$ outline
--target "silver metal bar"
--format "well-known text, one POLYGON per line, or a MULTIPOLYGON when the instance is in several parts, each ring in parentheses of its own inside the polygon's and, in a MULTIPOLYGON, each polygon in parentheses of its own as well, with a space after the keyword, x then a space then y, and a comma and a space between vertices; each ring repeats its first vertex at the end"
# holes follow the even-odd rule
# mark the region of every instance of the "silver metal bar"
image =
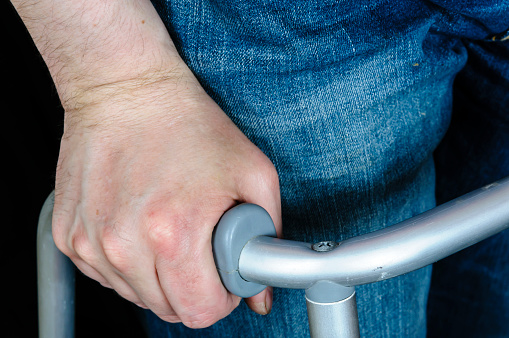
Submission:
POLYGON ((57 249, 53 241, 51 224, 54 199, 54 195, 52 192, 45 202, 40 214, 37 235, 37 262, 38 284, 38 300, 39 334, 39 338, 67 338, 74 337, 74 317, 75 311, 74 307, 75 285, 75 280, 74 267, 71 261, 57 249))
POLYGON ((355 295, 355 291, 350 297, 344 300, 333 303, 316 303, 306 298, 307 312, 308 314, 309 328, 311 338, 355 338, 360 337, 358 321, 358 316, 355 295))
POLYGON ((307 289, 319 281, 327 280, 345 286, 353 286, 375 282, 398 276, 431 264, 454 253, 493 235, 509 227, 509 178, 494 183, 412 218, 382 230, 345 240, 331 250, 323 252, 312 250, 310 244, 262 236, 257 237, 248 242, 240 254, 239 263, 239 273, 245 280, 261 284, 286 288, 307 289))
POLYGON ((320 281, 306 291, 306 301, 309 324, 310 334, 312 338, 356 338, 360 336, 357 308, 354 288, 341 286, 337 284, 325 281, 320 281))

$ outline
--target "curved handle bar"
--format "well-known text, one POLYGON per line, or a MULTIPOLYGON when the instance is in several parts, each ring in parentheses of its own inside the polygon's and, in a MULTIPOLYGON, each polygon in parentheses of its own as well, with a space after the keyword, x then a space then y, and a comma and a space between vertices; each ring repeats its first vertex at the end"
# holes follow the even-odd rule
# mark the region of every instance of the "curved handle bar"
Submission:
MULTIPOLYGON (((236 271, 246 285, 256 284, 287 288, 306 289, 321 281, 330 281, 346 287, 376 282, 401 275, 433 263, 495 234, 509 227, 509 177, 470 193, 419 215, 387 228, 343 241, 328 251, 323 252, 313 250, 311 244, 263 236, 252 236, 237 244, 242 247, 241 252, 231 260, 237 260, 236 271)), ((240 205, 229 211, 236 214, 237 226, 243 226, 242 209, 249 207, 240 205)), ((238 284, 231 288, 228 281, 223 278, 224 283, 230 291, 240 296, 247 297, 242 289, 238 290, 238 284)), ((228 218, 224 217, 217 227, 229 227, 228 218)), ((222 244, 219 240, 215 245, 215 251, 222 244)), ((247 219, 252 219, 253 215, 247 215, 247 219)), ((218 263, 218 268, 221 273, 221 267, 218 263)))

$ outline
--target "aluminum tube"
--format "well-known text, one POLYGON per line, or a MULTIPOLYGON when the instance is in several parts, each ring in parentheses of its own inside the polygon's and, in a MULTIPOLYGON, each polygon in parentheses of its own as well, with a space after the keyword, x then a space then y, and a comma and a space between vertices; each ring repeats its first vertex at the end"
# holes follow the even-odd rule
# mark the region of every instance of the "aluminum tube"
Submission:
POLYGON ((309 324, 310 334, 311 338, 353 338, 360 337, 357 308, 355 295, 354 291, 348 298, 334 303, 325 303, 315 302, 306 297, 306 302, 309 324))
POLYGON ((248 242, 241 253, 239 261, 239 273, 245 280, 261 284, 286 288, 307 289, 318 281, 325 280, 332 281, 344 286, 353 286, 385 280, 420 268, 435 262, 497 233, 509 227, 509 177, 442 205, 422 214, 382 230, 345 240, 332 250, 324 252, 313 251, 310 244, 261 236, 248 242))
POLYGON ((306 290, 306 301, 310 330, 310 334, 312 338, 325 338, 329 337, 333 338, 359 338, 359 329, 357 308, 355 294, 355 289, 352 287, 346 287, 327 281, 321 281, 306 290))
POLYGON ((40 214, 37 235, 37 262, 38 284, 38 300, 39 334, 39 338, 69 338, 74 336, 74 298, 75 292, 74 267, 71 261, 57 249, 53 241, 51 223, 52 225, 52 214, 54 197, 53 192, 45 202, 40 214))

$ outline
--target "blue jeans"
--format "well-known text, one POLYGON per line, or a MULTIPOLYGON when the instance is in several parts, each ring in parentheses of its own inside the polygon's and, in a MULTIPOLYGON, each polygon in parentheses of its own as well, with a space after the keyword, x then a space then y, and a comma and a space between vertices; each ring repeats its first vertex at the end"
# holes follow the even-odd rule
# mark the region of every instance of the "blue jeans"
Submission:
MULTIPOLYGON (((453 92, 454 103, 451 126, 445 138, 435 153, 437 177, 437 202, 441 203, 509 175, 509 41, 498 43, 491 41, 464 41, 469 56, 467 64, 457 76, 453 92)), ((428 308, 428 337, 509 337, 509 232, 506 231, 498 235, 439 262, 434 265, 428 308)), ((508 32, 493 37, 509 36, 508 32)))
MULTIPOLYGON (((210 95, 233 121, 273 162, 279 173, 281 190, 284 238, 310 242, 332 239, 337 241, 383 228, 418 214, 435 206, 435 167, 433 154, 449 127, 453 103, 453 83, 456 76, 467 64, 469 47, 466 42, 493 38, 501 40, 508 11, 498 13, 500 21, 486 7, 472 7, 445 9, 440 4, 421 1, 317 1, 301 0, 205 1, 153 0, 154 4, 162 17, 181 55, 210 95)), ((403 276, 356 288, 361 335, 367 337, 425 337, 427 328, 426 311, 431 279, 431 266, 403 276)), ((272 313, 266 316, 255 315, 243 303, 229 316, 207 329, 191 330, 182 325, 165 323, 147 310, 142 315, 151 337, 304 337, 308 335, 306 307, 302 290, 275 289, 272 313)))

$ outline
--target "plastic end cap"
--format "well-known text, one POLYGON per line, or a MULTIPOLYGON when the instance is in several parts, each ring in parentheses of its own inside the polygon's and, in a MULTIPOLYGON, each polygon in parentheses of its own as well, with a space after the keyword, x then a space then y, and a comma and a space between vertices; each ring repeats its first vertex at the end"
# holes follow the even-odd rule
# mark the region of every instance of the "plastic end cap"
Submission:
POLYGON ((273 222, 267 211, 258 205, 245 203, 236 206, 225 213, 220 220, 214 231, 212 239, 214 258, 220 277, 226 289, 230 292, 242 298, 247 298, 256 295, 262 291, 267 286, 247 281, 239 274, 239 260, 241 252, 247 242, 256 237, 263 235, 273 237, 277 236, 273 222))

